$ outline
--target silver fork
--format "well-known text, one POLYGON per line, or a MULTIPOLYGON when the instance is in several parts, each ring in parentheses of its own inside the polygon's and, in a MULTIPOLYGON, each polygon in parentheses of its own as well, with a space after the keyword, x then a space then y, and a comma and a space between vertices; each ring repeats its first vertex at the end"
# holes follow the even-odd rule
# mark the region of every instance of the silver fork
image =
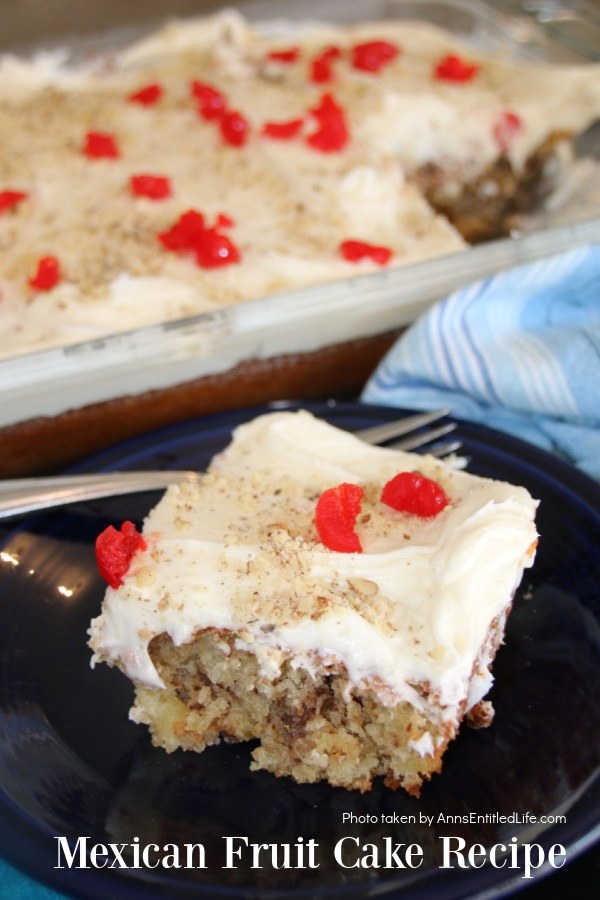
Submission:
MULTIPOLYGON (((194 471, 161 470, 157 471, 118 471, 98 474, 66 475, 0 480, 0 519, 92 499, 163 489, 173 483, 198 482, 202 474, 194 471)), ((355 432, 355 436, 372 445, 393 442, 388 446, 402 450, 415 450, 430 447, 429 452, 440 458, 460 450, 460 441, 452 440, 435 444, 456 429, 456 422, 447 422, 432 428, 427 427, 448 415, 449 410, 444 408, 430 412, 413 415, 355 432)))

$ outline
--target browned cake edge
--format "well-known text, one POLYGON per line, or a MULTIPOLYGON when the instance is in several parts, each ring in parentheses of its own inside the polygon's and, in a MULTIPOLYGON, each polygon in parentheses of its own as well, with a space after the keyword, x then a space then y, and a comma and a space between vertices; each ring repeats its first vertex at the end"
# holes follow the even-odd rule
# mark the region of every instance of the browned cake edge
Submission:
POLYGON ((357 394, 400 332, 392 331, 370 337, 348 341, 305 353, 283 355, 267 359, 249 359, 222 373, 201 377, 185 383, 70 409, 57 416, 41 417, 0 428, 0 477, 15 477, 49 472, 64 467, 113 444, 155 429, 202 415, 258 405, 281 399, 313 399, 357 394))

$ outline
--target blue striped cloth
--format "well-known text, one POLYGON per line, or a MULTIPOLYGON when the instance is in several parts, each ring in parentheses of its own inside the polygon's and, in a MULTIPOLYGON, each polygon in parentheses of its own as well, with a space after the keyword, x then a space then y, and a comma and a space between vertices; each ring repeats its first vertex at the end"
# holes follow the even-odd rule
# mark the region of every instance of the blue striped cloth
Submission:
POLYGON ((365 402, 422 410, 448 406, 457 417, 495 427, 560 455, 600 480, 600 244, 575 249, 540 261, 515 267, 456 291, 423 314, 395 343, 366 385, 362 397, 365 402))

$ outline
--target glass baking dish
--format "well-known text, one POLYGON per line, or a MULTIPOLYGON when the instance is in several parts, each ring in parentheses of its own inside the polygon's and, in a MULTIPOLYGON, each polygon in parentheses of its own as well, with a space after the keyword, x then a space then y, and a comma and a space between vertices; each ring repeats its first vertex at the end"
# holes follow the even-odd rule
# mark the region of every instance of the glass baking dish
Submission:
MULTIPOLYGON (((569 203, 547 208, 518 234, 425 262, 253 300, 208 313, 0 361, 0 427, 42 417, 54 416, 85 405, 161 389, 229 371, 242 361, 313 352, 319 348, 393 331, 407 325, 434 301, 463 284, 509 266, 581 244, 600 240, 600 194, 595 163, 588 174, 595 181, 579 184, 569 203)), ((516 3, 490 4, 483 2, 431 2, 427 0, 367 0, 350 4, 344 0, 280 2, 241 2, 234 5, 252 21, 321 19, 335 23, 392 18, 418 19, 443 26, 480 50, 501 50, 512 58, 570 62, 594 59, 593 10, 586 45, 566 28, 567 38, 537 9, 516 9, 516 3)), ((72 4, 58 0, 0 0, 0 51, 23 51, 69 46, 73 61, 111 46, 121 46, 149 32, 169 17, 212 13, 220 4, 148 0, 143 5, 115 2, 72 4)), ((598 143, 597 132, 585 136, 590 154, 598 143)))

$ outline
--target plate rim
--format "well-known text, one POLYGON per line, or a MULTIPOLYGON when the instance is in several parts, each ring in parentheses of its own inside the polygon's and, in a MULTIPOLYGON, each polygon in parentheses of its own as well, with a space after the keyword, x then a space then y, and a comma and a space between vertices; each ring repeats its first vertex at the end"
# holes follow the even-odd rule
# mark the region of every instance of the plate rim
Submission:
MULTIPOLYGON (((411 414, 417 410, 369 404, 348 400, 306 402, 291 400, 200 416, 163 426, 146 434, 134 436, 90 455, 64 471, 82 472, 94 469, 109 471, 117 457, 129 459, 136 452, 154 453, 162 442, 179 435, 184 443, 189 435, 223 423, 238 424, 263 413, 284 410, 305 409, 324 418, 333 413, 364 416, 383 420, 411 414)), ((566 490, 600 522, 600 484, 570 464, 549 452, 511 435, 478 423, 468 422, 451 415, 467 437, 467 441, 501 453, 533 470, 536 477, 542 477, 566 490)), ((190 889, 200 895, 206 892, 225 897, 262 896, 274 899, 279 896, 307 897, 314 895, 310 889, 262 889, 253 894, 258 889, 206 883, 184 882, 183 896, 188 896, 190 889)), ((57 890, 81 890, 81 886, 71 884, 71 878, 45 878, 46 868, 42 872, 6 851, 6 805, 13 805, 0 783, 0 845, 4 859, 57 890)), ((518 874, 503 880, 494 879, 468 897, 502 897, 523 886, 518 874)), ((570 863, 600 840, 600 808, 597 822, 593 828, 573 838, 567 846, 570 863)), ((121 875, 117 883, 132 897, 156 896, 156 892, 170 887, 165 881, 150 887, 121 875)), ((26 843, 33 844, 41 837, 40 824, 20 808, 21 818, 15 823, 26 843)), ((0 529, 0 549, 30 522, 45 513, 34 513, 18 519, 15 528, 0 529)), ((331 897, 352 895, 363 883, 357 882, 350 885, 329 885, 319 889, 331 897)), ((379 897, 407 896, 402 885, 394 886, 393 879, 379 884, 379 897)), ((88 879, 98 881, 100 892, 94 894, 92 885, 80 896, 101 897, 106 889, 105 878, 88 879)), ((590 783, 570 808, 576 807, 586 793, 600 782, 600 773, 596 772, 590 779, 590 783)), ((537 870, 529 886, 551 874, 551 870, 537 870)), ((539 838, 550 835, 557 826, 548 826, 539 838)), ((484 870, 469 870, 470 880, 484 870)), ((432 869, 427 873, 433 878, 438 870, 432 869)), ((452 884, 457 887, 461 879, 456 878, 452 884)), ((454 890, 443 897, 455 897, 454 890)), ((85 870, 86 879, 91 870, 85 870)))

